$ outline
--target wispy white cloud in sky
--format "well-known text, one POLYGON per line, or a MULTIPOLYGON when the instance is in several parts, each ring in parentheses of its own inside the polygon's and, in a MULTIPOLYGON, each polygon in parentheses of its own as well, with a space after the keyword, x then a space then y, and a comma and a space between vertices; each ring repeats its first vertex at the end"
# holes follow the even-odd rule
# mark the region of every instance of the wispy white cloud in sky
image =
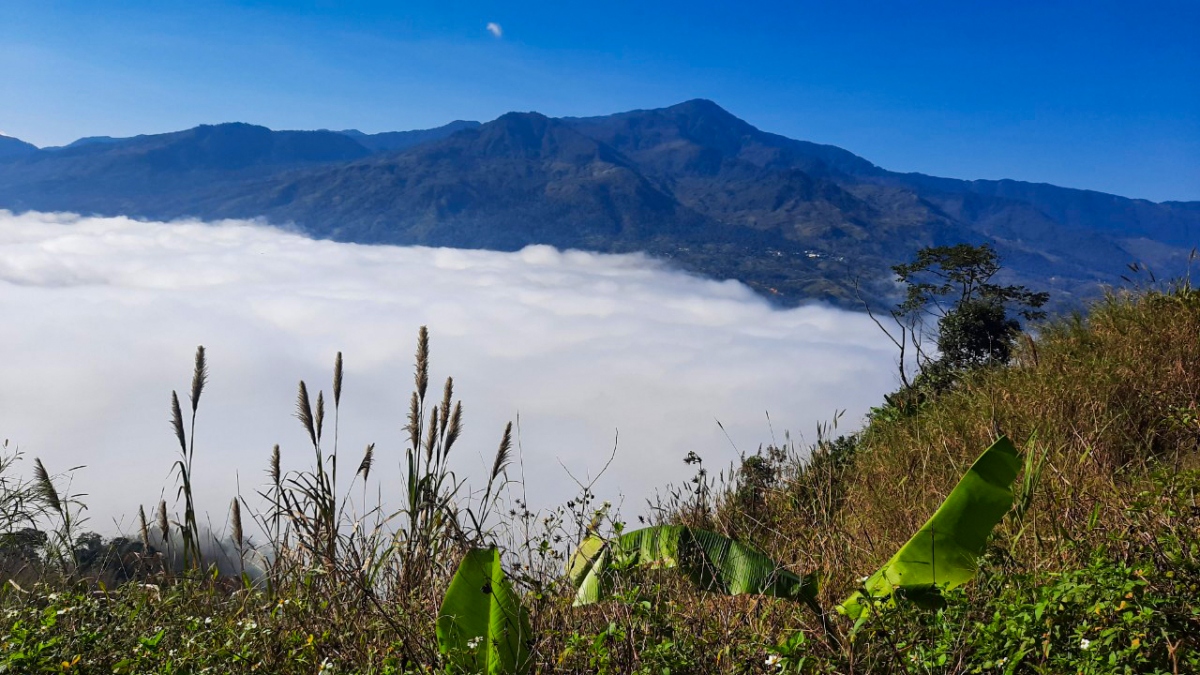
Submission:
POLYGON ((715 420, 719 418, 739 450, 752 452, 774 434, 809 431, 840 408, 852 424, 893 385, 893 354, 867 317, 822 306, 774 309, 742 285, 687 276, 640 255, 613 256, 531 247, 516 253, 355 245, 321 241, 247 223, 164 223, 0 211, 0 354, 0 433, 55 472, 83 463, 73 488, 86 493, 94 528, 113 530, 111 518, 174 495, 169 476, 176 446, 168 421, 170 391, 188 389, 195 346, 206 346, 211 372, 197 420, 195 476, 200 502, 218 524, 237 486, 249 498, 262 483, 271 445, 281 443, 285 468, 299 469, 311 462, 305 434, 292 413, 297 380, 328 392, 334 354, 344 351, 346 368, 339 446, 355 466, 366 443, 376 442, 378 475, 385 498, 397 500, 415 337, 420 324, 431 330, 433 381, 453 375, 465 409, 465 429, 454 458, 460 476, 479 484, 506 422, 520 416, 524 469, 530 501, 544 505, 567 499, 575 489, 559 462, 579 477, 600 470, 620 430, 616 460, 596 489, 601 499, 625 495, 626 514, 639 512, 653 489, 689 476, 682 459, 691 450, 718 468, 737 458, 715 420))
POLYGON ((486 30, 491 33, 494 37, 499 38, 503 36, 503 30, 501 26, 497 23, 493 22, 489 22, 486 26, 486 30))

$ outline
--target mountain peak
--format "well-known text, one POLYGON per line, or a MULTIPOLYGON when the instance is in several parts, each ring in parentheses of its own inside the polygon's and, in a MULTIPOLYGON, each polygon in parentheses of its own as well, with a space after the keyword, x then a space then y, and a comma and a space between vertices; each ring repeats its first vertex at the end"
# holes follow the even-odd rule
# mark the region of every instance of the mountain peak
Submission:
POLYGON ((669 111, 686 112, 690 112, 721 115, 731 117, 735 117, 718 104, 710 99, 699 98, 695 98, 668 107, 663 110, 669 111))
POLYGON ((511 111, 500 116, 488 124, 494 124, 498 123, 505 124, 518 124, 539 123, 544 124, 551 121, 551 118, 541 113, 534 111, 523 112, 517 111, 511 111))
POLYGON ((34 153, 39 149, 36 146, 16 138, 0 134, 0 160, 14 159, 34 153))
POLYGON ((559 121, 536 112, 509 112, 475 130, 478 140, 486 149, 488 153, 531 158, 547 154, 554 147, 560 145, 559 140, 565 132, 578 136, 559 121))

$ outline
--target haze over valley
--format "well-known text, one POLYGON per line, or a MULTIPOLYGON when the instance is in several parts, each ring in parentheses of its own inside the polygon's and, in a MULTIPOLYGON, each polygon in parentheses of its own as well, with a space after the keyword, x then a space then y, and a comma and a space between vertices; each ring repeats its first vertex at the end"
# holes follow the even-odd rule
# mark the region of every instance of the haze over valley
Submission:
POLYGON ((342 463, 356 466, 367 443, 376 443, 378 483, 396 500, 417 326, 430 326, 434 386, 452 375, 465 409, 465 428, 453 464, 478 488, 507 421, 520 419, 520 449, 532 504, 560 504, 578 491, 565 470, 581 478, 599 473, 617 443, 616 459, 596 489, 612 500, 623 494, 630 513, 645 512, 644 499, 681 476, 686 454, 696 451, 715 472, 787 432, 814 441, 816 424, 842 410, 849 428, 895 383, 893 351, 865 315, 817 305, 780 310, 737 282, 718 282, 681 273, 642 254, 608 255, 531 247, 515 252, 359 245, 317 240, 244 221, 169 223, 0 211, 0 312, 21 319, 0 334, 0 350, 22 358, 0 360, 0 428, 13 443, 57 472, 82 464, 72 485, 86 494, 93 527, 106 531, 130 527, 129 514, 162 496, 177 448, 169 423, 169 392, 189 389, 194 347, 205 345, 211 374, 197 422, 196 499, 215 519, 237 490, 251 500, 264 481, 272 444, 281 443, 284 469, 310 466, 312 450, 294 412, 297 380, 329 397, 334 354, 344 352, 346 371, 340 424, 342 463))

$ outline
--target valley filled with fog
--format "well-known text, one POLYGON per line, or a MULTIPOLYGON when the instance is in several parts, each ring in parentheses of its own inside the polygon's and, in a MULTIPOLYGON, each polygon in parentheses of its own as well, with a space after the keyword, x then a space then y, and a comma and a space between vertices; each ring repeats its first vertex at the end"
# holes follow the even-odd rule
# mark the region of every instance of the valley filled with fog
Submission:
MULTIPOLYGON (((216 526, 224 521, 229 501, 238 491, 254 504, 273 444, 281 444, 284 470, 306 468, 313 460, 306 434, 294 417, 297 381, 329 393, 334 355, 343 351, 346 371, 339 424, 343 476, 349 477, 368 442, 377 444, 372 484, 393 506, 400 501, 405 422, 418 327, 427 324, 431 337, 431 399, 449 374, 464 405, 465 427, 452 459, 459 476, 481 487, 506 421, 520 419, 520 461, 509 469, 510 478, 524 477, 533 506, 560 504, 577 490, 564 468, 580 479, 601 470, 616 441, 616 458, 596 488, 599 497, 621 504, 627 518, 645 510, 645 499, 669 482, 684 482, 692 473, 681 459, 694 450, 714 472, 790 431, 794 439, 814 440, 816 425, 844 409, 842 429, 856 429, 868 408, 896 386, 894 350, 866 315, 818 305, 779 310, 737 282, 719 282, 684 274, 642 255, 602 255, 535 246, 516 252, 355 245, 316 240, 251 222, 158 222, 0 211, 0 351, 0 435, 26 455, 18 469, 27 476, 36 456, 55 474, 79 465, 70 490, 86 494, 90 530, 130 532, 138 507, 176 496, 171 467, 178 454, 168 407, 172 388, 186 403, 196 345, 207 348, 210 374, 196 424, 195 480, 198 504, 216 526)), ((326 419, 326 450, 332 449, 332 409, 326 419)))

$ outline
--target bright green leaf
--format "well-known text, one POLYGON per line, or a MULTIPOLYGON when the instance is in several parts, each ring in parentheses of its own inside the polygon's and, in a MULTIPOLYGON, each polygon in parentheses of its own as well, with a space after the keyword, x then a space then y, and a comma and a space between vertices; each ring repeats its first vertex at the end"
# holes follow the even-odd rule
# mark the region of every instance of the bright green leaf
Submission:
POLYGON ((488 548, 468 551, 448 588, 437 619, 436 634, 440 651, 458 672, 504 675, 528 672, 531 662, 529 646, 532 635, 527 611, 520 603, 502 569, 498 549, 488 548))
POLYGON ((818 583, 815 575, 799 576, 788 571, 761 553, 739 542, 712 532, 683 526, 658 526, 632 531, 608 542, 592 537, 584 540, 568 564, 568 575, 577 590, 575 606, 594 603, 609 595, 616 577, 623 571, 638 566, 676 568, 703 590, 728 594, 759 594, 804 601, 820 614, 816 601, 818 583))
MULTIPOLYGON (((875 601, 899 595, 921 604, 935 606, 941 602, 941 592, 960 586, 973 578, 977 570, 977 561, 994 527, 1011 508, 1013 501, 1012 484, 1021 466, 1020 454, 1007 437, 1001 437, 978 458, 928 522, 879 570, 864 582, 864 591, 875 601)), ((848 598, 837 610, 858 620, 870 606, 860 590, 848 598)))

